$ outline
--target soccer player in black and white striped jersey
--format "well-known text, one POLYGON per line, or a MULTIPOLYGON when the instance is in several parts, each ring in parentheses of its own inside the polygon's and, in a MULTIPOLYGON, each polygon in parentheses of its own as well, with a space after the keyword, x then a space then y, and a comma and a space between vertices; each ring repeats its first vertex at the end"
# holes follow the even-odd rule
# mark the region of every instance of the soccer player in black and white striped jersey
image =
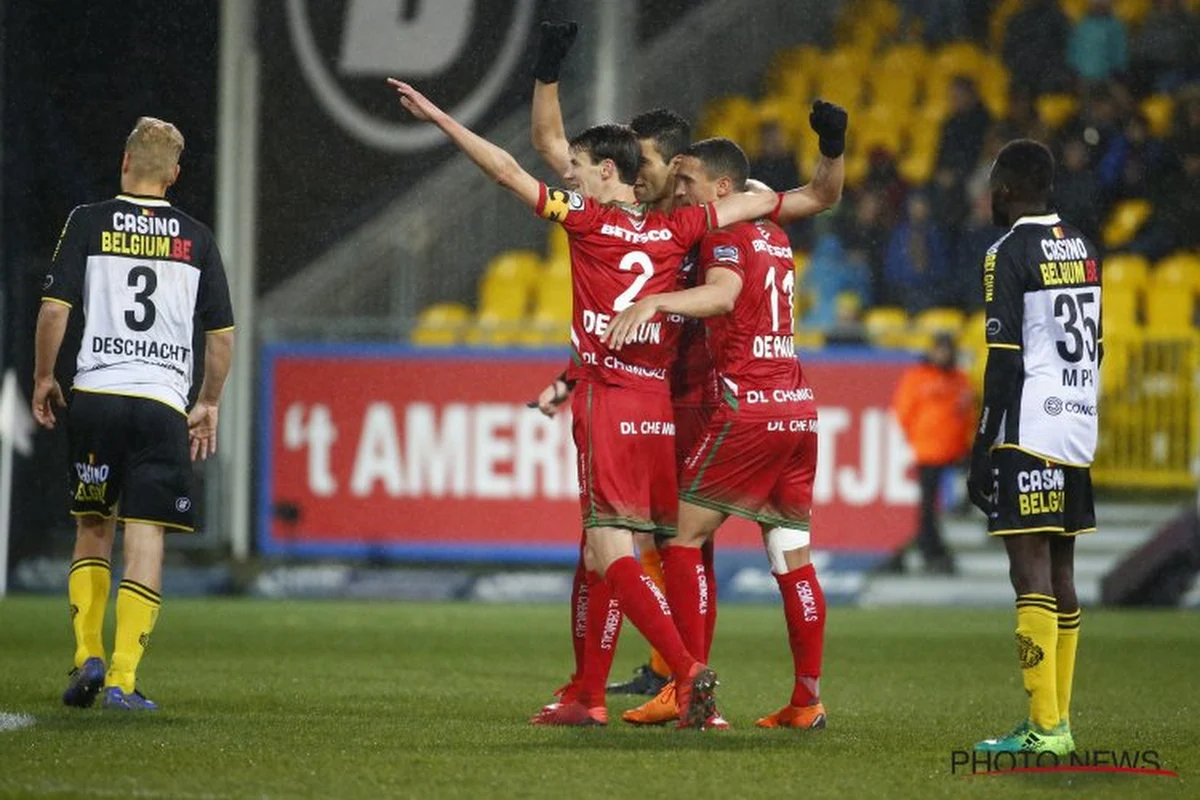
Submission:
POLYGON ((66 407, 71 462, 72 512, 78 524, 68 590, 76 648, 71 680, 62 701, 69 706, 89 707, 103 687, 105 708, 153 711, 157 706, 136 690, 136 672, 159 612, 165 530, 193 532, 192 461, 215 453, 219 400, 232 357, 233 317, 224 266, 210 230, 166 201, 166 190, 177 180, 184 139, 173 124, 143 116, 128 137, 121 167, 121 193, 116 198, 75 208, 68 217, 45 280, 37 327, 33 416, 46 429, 57 425, 56 408, 66 407), (116 522, 124 523, 124 571, 117 595, 115 644, 107 670, 101 635, 111 580, 110 561, 116 522), (53 373, 71 311, 82 310, 84 326, 69 405, 53 373), (205 332, 204 378, 194 407, 186 409, 193 373, 193 330, 198 323, 205 332))

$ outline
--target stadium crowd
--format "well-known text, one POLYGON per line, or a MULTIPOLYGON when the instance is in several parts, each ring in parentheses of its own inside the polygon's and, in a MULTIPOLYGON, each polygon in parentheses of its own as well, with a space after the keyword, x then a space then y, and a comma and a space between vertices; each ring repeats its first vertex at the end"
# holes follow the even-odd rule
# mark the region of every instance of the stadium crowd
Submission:
MULTIPOLYGON (((1081 4, 1041 0, 901 0, 895 27, 876 42, 874 52, 919 45, 930 51, 968 43, 1000 59, 1009 77, 1004 116, 989 108, 972 74, 950 75, 949 106, 939 133, 931 173, 925 183, 906 180, 898 148, 875 142, 866 155, 866 174, 848 190, 836 213, 790 232, 797 245, 811 252, 804 281, 810 292, 804 324, 824 329, 854 320, 861 308, 898 305, 912 314, 937 305, 978 311, 983 301, 978 269, 986 250, 1002 232, 992 224, 986 176, 999 148, 1011 138, 1029 137, 1050 145, 1060 165, 1054 195, 1054 206, 1094 241, 1155 260, 1200 246, 1200 17, 1181 0, 1155 0, 1134 26, 1117 15, 1112 0, 1090 0, 1074 22, 1066 11, 1081 4)), ((751 173, 772 185, 795 185, 796 162, 777 120, 767 117, 760 123, 761 150, 751 173)), ((850 34, 845 46, 860 46, 862 15, 878 14, 879 3, 849 3, 842 15, 850 34)))

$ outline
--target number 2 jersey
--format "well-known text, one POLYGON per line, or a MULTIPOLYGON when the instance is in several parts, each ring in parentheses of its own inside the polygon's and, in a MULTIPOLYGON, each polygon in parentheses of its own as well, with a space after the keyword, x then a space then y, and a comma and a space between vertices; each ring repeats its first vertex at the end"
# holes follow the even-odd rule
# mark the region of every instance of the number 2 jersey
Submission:
POLYGON ((1093 461, 1098 431, 1099 365, 1102 347, 1101 310, 1101 264, 1095 248, 1077 229, 1063 222, 1056 214, 1022 217, 992 246, 985 258, 983 269, 987 347, 1020 351, 1023 363, 1023 376, 1007 408, 990 410, 1003 415, 996 444, 1012 445, 1042 457, 1068 464, 1086 466, 1093 461))
POLYGON ((640 207, 600 203, 575 192, 542 185, 536 213, 562 225, 568 234, 572 266, 573 309, 571 335, 573 351, 568 378, 663 393, 670 391, 669 372, 677 353, 683 318, 677 315, 662 315, 640 326, 633 341, 616 353, 600 340, 615 315, 646 295, 673 291, 678 287, 680 262, 687 253, 712 226, 716 213, 711 205, 676 209, 669 214, 640 207))
POLYGON ((74 385, 78 390, 150 398, 185 412, 194 363, 193 336, 196 324, 208 333, 232 329, 234 322, 224 267, 211 230, 162 199, 122 194, 111 200, 76 207, 69 215, 43 286, 42 299, 73 307, 82 304, 84 323, 74 385))

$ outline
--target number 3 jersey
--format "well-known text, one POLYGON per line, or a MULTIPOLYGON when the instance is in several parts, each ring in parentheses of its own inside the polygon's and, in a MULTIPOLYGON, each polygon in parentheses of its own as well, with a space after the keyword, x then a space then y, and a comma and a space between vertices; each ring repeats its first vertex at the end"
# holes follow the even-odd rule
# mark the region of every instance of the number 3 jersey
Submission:
POLYGON ((1098 428, 1099 365, 1101 353, 1101 265, 1095 247, 1075 228, 1063 222, 1056 214, 1022 217, 987 253, 983 267, 987 347, 1021 351, 1024 376, 1008 408, 994 410, 1002 414, 998 444, 1010 444, 1052 460, 1075 465, 1090 465, 1094 457, 1098 428))
POLYGON ((676 356, 683 317, 662 314, 638 328, 634 341, 615 353, 600 340, 615 315, 643 297, 677 289, 681 260, 709 229, 716 214, 711 205, 675 209, 671 214, 618 204, 602 204, 571 191, 543 186, 537 209, 538 215, 561 224, 568 234, 572 266, 573 308, 571 338, 573 353, 567 377, 611 385, 632 387, 655 392, 669 392, 669 370, 676 356))
POLYGON ((210 230, 163 199, 122 194, 109 201, 76 207, 68 217, 43 286, 42 300, 83 307, 84 325, 74 385, 80 390, 150 398, 185 412, 192 377, 194 332, 197 325, 209 333, 233 328, 232 308, 222 261, 210 230))

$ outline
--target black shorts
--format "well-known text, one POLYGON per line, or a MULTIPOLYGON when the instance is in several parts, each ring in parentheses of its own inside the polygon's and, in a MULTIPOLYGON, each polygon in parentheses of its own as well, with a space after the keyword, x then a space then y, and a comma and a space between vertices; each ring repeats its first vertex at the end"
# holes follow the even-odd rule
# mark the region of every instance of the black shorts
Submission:
POLYGON ((117 518, 126 522, 146 522, 177 531, 193 532, 192 470, 186 417, 180 411, 155 400, 76 390, 72 395, 68 412, 68 428, 71 462, 72 514, 76 516, 95 515, 117 518))
POLYGON ((991 452, 996 502, 994 511, 989 515, 988 531, 992 535, 1006 535, 1028 533, 1040 533, 1071 536, 1095 531, 1096 525, 1092 485, 1089 467, 1067 465, 1003 444, 991 452))

